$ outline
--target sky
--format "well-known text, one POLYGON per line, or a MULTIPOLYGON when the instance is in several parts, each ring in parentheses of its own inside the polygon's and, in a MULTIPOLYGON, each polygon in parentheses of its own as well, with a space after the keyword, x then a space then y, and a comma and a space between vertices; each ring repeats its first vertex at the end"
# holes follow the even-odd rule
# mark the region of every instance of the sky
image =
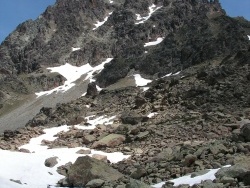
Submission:
MULTIPOLYGON (((21 23, 29 19, 36 19, 40 14, 44 12, 47 6, 52 5, 54 4, 56 0, 0 0, 0 43, 21 23)), ((226 11, 228 15, 234 17, 239 16, 243 16, 247 19, 250 20, 250 0, 220 0, 222 6, 226 11)))

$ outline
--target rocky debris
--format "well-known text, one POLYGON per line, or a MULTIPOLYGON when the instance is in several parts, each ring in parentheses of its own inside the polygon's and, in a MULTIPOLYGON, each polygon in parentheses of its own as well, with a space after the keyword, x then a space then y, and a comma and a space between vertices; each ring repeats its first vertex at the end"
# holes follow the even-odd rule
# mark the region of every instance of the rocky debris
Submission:
MULTIPOLYGON (((78 158, 75 164, 67 164, 58 168, 58 172, 68 178, 58 183, 65 186, 100 186, 126 188, 143 187, 192 173, 198 173, 204 169, 219 168, 230 163, 233 167, 219 170, 216 181, 204 181, 201 186, 206 187, 241 187, 249 185, 249 172, 248 165, 237 161, 237 157, 249 156, 250 151, 249 138, 249 124, 243 122, 250 119, 249 103, 250 79, 248 68, 250 56, 249 43, 246 39, 245 31, 250 23, 227 17, 217 1, 203 1, 199 0, 185 1, 154 1, 157 7, 162 6, 143 24, 136 24, 136 14, 147 15, 151 1, 115 1, 112 5, 104 1, 80 0, 73 3, 66 0, 56 2, 55 6, 49 7, 43 15, 35 21, 28 21, 20 25, 0 46, 2 64, 0 72, 1 103, 13 94, 8 92, 28 93, 32 90, 53 88, 63 83, 64 79, 57 75, 48 74, 42 70, 49 66, 55 66, 54 62, 61 64, 71 62, 77 66, 89 63, 93 66, 98 65, 105 57, 115 57, 112 61, 104 66, 104 70, 96 73, 96 82, 89 83, 87 97, 81 97, 69 103, 58 104, 53 108, 44 108, 27 124, 27 128, 15 131, 6 131, 0 138, 0 149, 16 150, 32 138, 42 134, 42 125, 50 127, 64 124, 89 126, 84 117, 94 115, 98 117, 105 115, 118 117, 113 125, 98 125, 94 130, 81 130, 73 128, 67 132, 58 133, 55 141, 43 141, 49 148, 86 146, 90 148, 97 148, 107 152, 119 151, 132 156, 128 160, 109 165, 105 156, 93 155, 98 160, 87 157, 78 158), (136 87, 125 87, 121 85, 116 89, 107 88, 97 93, 96 83, 102 87, 107 86, 137 71, 154 80, 146 92, 136 87), (114 12, 103 26, 93 31, 93 23, 109 14, 112 10, 114 12), (165 37, 162 43, 147 48, 145 53, 144 43, 153 41, 159 37, 165 37), (76 43, 82 48, 76 51, 70 50, 76 43), (164 76, 168 73, 181 71, 179 75, 164 76), (148 113, 158 113, 154 118, 147 118, 148 113), (42 82, 36 87, 36 82, 42 82)), ((90 154, 90 150, 80 150, 78 154, 90 154)), ((163 187, 173 186, 168 184, 163 187)))
POLYGON ((46 159, 44 163, 45 166, 51 168, 52 168, 56 165, 58 164, 58 160, 57 162, 58 157, 51 157, 47 159, 46 159))
POLYGON ((39 127, 33 128, 25 127, 27 128, 21 128, 14 131, 5 131, 3 135, 4 136, 0 136, 0 149, 7 150, 13 150, 22 152, 29 153, 29 151, 24 149, 20 149, 19 151, 19 147, 25 144, 29 143, 30 139, 38 136, 42 134, 44 134, 43 129, 44 129, 43 127, 39 127))
POLYGON ((96 179, 100 179, 106 182, 110 182, 115 181, 123 177, 123 175, 119 172, 100 160, 94 159, 88 156, 84 156, 86 157, 81 157, 77 158, 76 162, 72 165, 68 171, 67 176, 67 181, 70 186, 74 186, 75 187, 80 186, 84 186, 89 182, 96 179))

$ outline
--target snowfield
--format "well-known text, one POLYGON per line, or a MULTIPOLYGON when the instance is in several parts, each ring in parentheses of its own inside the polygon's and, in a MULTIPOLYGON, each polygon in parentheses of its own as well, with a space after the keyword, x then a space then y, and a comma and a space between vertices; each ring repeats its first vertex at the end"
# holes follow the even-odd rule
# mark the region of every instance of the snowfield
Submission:
POLYGON ((158 9, 162 8, 162 6, 158 7, 157 8, 155 4, 152 4, 149 8, 149 15, 145 17, 141 17, 141 15, 140 14, 136 14, 136 18, 137 16, 136 20, 140 22, 136 22, 135 24, 141 24, 148 20, 152 15, 152 14, 158 10, 158 9))
MULTIPOLYGON (((13 151, 0 150, 0 154, 1 158, 0 163, 0 167, 1 171, 0 176, 0 182, 1 188, 45 188, 50 185, 55 186, 58 181, 64 177, 56 172, 58 166, 64 165, 69 162, 73 162, 80 156, 85 156, 81 154, 77 154, 75 153, 81 149, 89 149, 84 147, 70 148, 64 148, 50 149, 46 146, 41 145, 42 140, 47 140, 52 141, 56 139, 55 135, 60 132, 63 131, 67 132, 71 127, 66 125, 64 126, 56 127, 43 130, 46 133, 36 138, 32 138, 29 143, 20 147, 20 149, 22 148, 30 150, 31 153, 11 152, 13 151), (49 168, 44 165, 45 160, 51 157, 58 157, 58 163, 55 167, 49 168), (22 184, 19 184, 9 180, 20 180, 22 184)), ((102 116, 94 119, 90 120, 91 117, 85 117, 92 126, 82 126, 78 125, 77 128, 83 129, 94 129, 96 125, 101 124, 112 124, 115 116, 111 117, 102 116)), ((113 163, 116 163, 120 161, 129 157, 119 152, 111 153, 106 153, 101 151, 91 150, 91 154, 89 156, 96 154, 106 155, 109 161, 113 163)))
MULTIPOLYGON (((111 12, 110 11, 109 16, 108 16, 103 19, 105 20, 101 22, 99 21, 98 20, 96 24, 94 24, 95 26, 96 27, 92 29, 95 30, 99 28, 101 26, 107 21, 109 17, 113 12, 111 12)), ((110 3, 113 3, 113 1, 110 1, 110 3)))

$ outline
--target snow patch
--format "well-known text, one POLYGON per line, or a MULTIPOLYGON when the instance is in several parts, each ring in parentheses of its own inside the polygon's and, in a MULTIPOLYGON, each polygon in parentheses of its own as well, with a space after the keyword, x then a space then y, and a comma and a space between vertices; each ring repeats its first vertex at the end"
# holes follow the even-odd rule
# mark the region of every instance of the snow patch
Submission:
POLYGON ((134 23, 137 24, 141 24, 148 20, 152 15, 152 14, 158 10, 158 9, 162 8, 162 6, 158 7, 157 8, 155 4, 152 4, 149 8, 149 15, 145 17, 141 17, 141 15, 140 14, 136 14, 136 18, 137 16, 136 20, 140 22, 134 23))
MULTIPOLYGON (((18 187, 27 188, 44 188, 50 185, 55 186, 58 181, 65 177, 57 173, 57 167, 65 164, 69 162, 73 162, 80 156, 85 156, 85 155, 75 153, 81 149, 89 149, 84 147, 70 148, 64 148, 50 149, 46 146, 41 145, 42 140, 47 140, 52 141, 56 139, 55 135, 60 132, 63 131, 67 132, 72 126, 67 126, 65 125, 63 126, 46 129, 44 130, 45 134, 40 136, 36 138, 32 138, 29 143, 20 147, 21 148, 28 149, 34 153, 29 153, 15 152, 4 150, 0 150, 0 157, 1 155, 0 166, 1 172, 0 177, 0 181, 1 187, 6 188, 20 188, 18 187), (45 160, 50 157, 58 157, 58 163, 54 168, 49 168, 44 165, 45 160), (9 179, 20 180, 22 183, 22 185, 13 182, 9 179)), ((94 129, 97 124, 110 124, 115 117, 116 116, 110 117, 103 116, 90 120, 94 116, 86 117, 87 121, 93 125, 89 126, 81 126, 80 129, 94 129)), ((109 161, 116 163, 120 161, 129 157, 128 155, 123 155, 121 152, 107 153, 101 151, 91 150, 91 154, 89 156, 96 154, 106 155, 109 161)))
POLYGON ((250 35, 247 35, 247 36, 250 41, 250 35))
MULTIPOLYGON (((199 184, 203 181, 208 180, 212 180, 216 179, 215 175, 218 171, 220 168, 216 169, 210 169, 208 173, 204 174, 205 175, 198 176, 191 178, 191 175, 184 176, 173 180, 169 180, 169 182, 173 182, 175 187, 183 184, 188 184, 189 186, 193 186, 195 184, 199 184)), ((165 183, 166 182, 163 182, 156 184, 151 187, 157 188, 161 188, 165 183)), ((230 167, 230 165, 226 165, 228 166, 224 166, 223 168, 228 167, 230 167)))
POLYGON ((89 64, 86 64, 80 67, 74 66, 67 63, 64 65, 58 67, 54 67, 48 68, 47 69, 51 70, 52 74, 54 72, 56 72, 60 74, 64 77, 66 78, 66 79, 65 83, 61 86, 60 86, 48 91, 44 91, 36 93, 37 97, 41 97, 40 96, 52 94, 54 92, 56 93, 61 92, 65 92, 74 86, 76 85, 72 82, 74 82, 82 76, 82 75, 87 74, 84 81, 88 79, 92 79, 93 77, 93 75, 91 75, 95 72, 99 72, 98 73, 103 69, 105 64, 111 61, 114 58, 107 58, 106 60, 99 65, 95 67, 93 67, 89 64))
MULTIPOLYGON (((95 30, 101 26, 107 21, 109 17, 113 12, 111 12, 110 11, 109 16, 108 16, 103 19, 105 20, 101 22, 99 21, 98 20, 96 24, 94 24, 95 26, 96 27, 92 29, 95 30)), ((113 3, 113 1, 110 1, 110 3, 113 3)))
POLYGON ((159 44, 163 41, 164 38, 159 37, 159 38, 156 39, 158 40, 150 42, 146 43, 145 43, 144 47, 151 46, 159 44))
POLYGON ((140 74, 135 74, 134 76, 136 84, 136 86, 143 86, 147 85, 147 84, 152 82, 152 80, 142 78, 140 74))
POLYGON ((180 71, 177 72, 173 74, 174 73, 170 73, 166 75, 161 77, 162 78, 168 77, 171 76, 176 76, 180 74, 182 72, 180 71))
POLYGON ((115 1, 110 0, 109 3, 111 3, 111 4, 115 1))
POLYGON ((153 112, 155 113, 151 113, 146 117, 151 118, 158 114, 157 112, 153 112))
POLYGON ((76 51, 82 49, 80 48, 76 48, 72 47, 72 51, 76 51))

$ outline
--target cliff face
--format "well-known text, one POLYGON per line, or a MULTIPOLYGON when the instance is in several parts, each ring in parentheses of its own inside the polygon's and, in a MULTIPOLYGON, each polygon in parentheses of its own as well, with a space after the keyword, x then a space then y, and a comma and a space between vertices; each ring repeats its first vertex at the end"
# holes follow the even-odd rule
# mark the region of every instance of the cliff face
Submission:
POLYGON ((159 77, 168 73, 183 70, 193 65, 217 59, 221 59, 242 49, 247 49, 248 43, 245 28, 249 26, 249 22, 243 24, 238 20, 226 16, 218 1, 196 0, 185 1, 181 0, 116 0, 112 3, 107 0, 98 1, 94 0, 58 0, 54 6, 50 6, 39 18, 33 21, 29 20, 19 25, 16 30, 7 37, 0 47, 0 83, 2 92, 34 93, 34 91, 47 90, 63 83, 63 78, 56 74, 52 75, 44 68, 67 63, 78 66, 88 63, 92 65, 97 65, 104 59, 110 57, 114 58, 96 78, 98 84, 102 87, 107 86, 126 76, 132 69, 149 76, 159 77), (144 44, 158 39, 164 39, 161 43, 154 46, 146 46, 144 44), (98 29, 95 24, 105 21, 98 29), (35 76, 37 81, 31 82, 35 76), (74 48, 79 50, 71 50, 74 48))

